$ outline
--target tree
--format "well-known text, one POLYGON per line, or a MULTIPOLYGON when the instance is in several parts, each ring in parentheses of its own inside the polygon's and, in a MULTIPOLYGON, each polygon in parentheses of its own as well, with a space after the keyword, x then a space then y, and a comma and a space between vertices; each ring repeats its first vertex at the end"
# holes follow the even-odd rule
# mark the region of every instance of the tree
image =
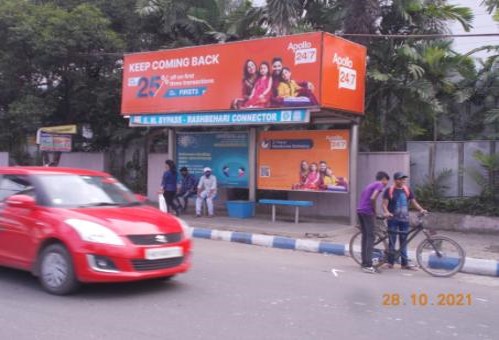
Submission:
POLYGON ((494 17, 496 21, 499 21, 499 0, 482 0, 481 5, 486 7, 489 14, 491 14, 495 12, 494 17))
MULTIPOLYGON (((19 138, 32 133, 39 124, 91 123, 95 133, 93 148, 104 148, 113 143, 121 143, 142 133, 140 129, 128 129, 119 113, 121 80, 120 60, 123 51, 142 51, 251 38, 258 36, 305 32, 319 29, 354 39, 368 47, 369 58, 366 103, 366 115, 361 127, 362 147, 369 150, 401 150, 408 139, 440 139, 476 135, 485 121, 492 128, 497 121, 497 99, 496 92, 497 63, 487 64, 483 73, 473 68, 468 58, 459 56, 450 49, 448 41, 434 42, 414 38, 398 39, 352 37, 347 34, 369 34, 373 35, 445 33, 447 20, 457 20, 468 30, 473 16, 468 8, 449 5, 443 0, 305 0, 267 1, 266 6, 254 8, 249 0, 188 0, 184 1, 162 0, 5 0, 0 3, 0 38, 3 43, 0 56, 0 120, 4 128, 0 132, 0 143, 9 148, 20 143, 9 144, 14 134, 19 138), (482 110, 463 115, 459 106, 481 106, 482 110), (21 120, 28 122, 20 127, 21 120)), ((497 10, 497 0, 483 0, 489 11, 497 10)))
MULTIPOLYGON (((92 119, 93 113, 99 110, 98 116, 117 116, 119 111, 119 89, 120 77, 117 60, 123 47, 121 40, 109 27, 109 22, 96 7, 86 4, 79 5, 69 10, 58 7, 51 3, 35 4, 25 1, 5 0, 0 5, 0 37, 4 43, 1 48, 0 65, 1 105, 0 109, 3 129, 0 137, 3 145, 13 151, 12 147, 22 150, 26 142, 26 137, 33 134, 40 126, 47 125, 84 122, 92 124, 97 136, 106 126, 92 119), (108 92, 115 90, 112 101, 102 105, 102 92, 108 92), (10 147, 6 143, 13 140, 12 135, 22 141, 10 147)), ((108 120, 107 123, 116 124, 116 121, 108 120)))
POLYGON ((157 40, 152 39, 150 48, 155 46, 165 48, 211 43, 235 39, 234 34, 229 33, 228 20, 232 13, 240 11, 240 7, 247 7, 246 3, 236 0, 225 0, 221 1, 211 0, 189 0, 185 1, 163 0, 137 0, 136 11, 141 17, 150 23, 145 28, 151 35, 156 37, 157 40))
POLYGON ((450 108, 449 115, 453 125, 453 140, 478 139, 497 139, 499 135, 499 112, 497 108, 499 105, 499 56, 491 56, 478 67, 470 68, 470 73, 459 81, 457 91, 455 92, 453 104, 450 108))
MULTIPOLYGON (((419 39, 373 39, 369 45, 368 83, 366 103, 366 119, 361 127, 362 145, 367 150, 400 150, 405 148, 405 141, 416 138, 437 139, 441 136, 438 123, 455 89, 454 82, 469 64, 450 50, 450 41, 430 42, 419 39)), ((472 16, 469 9, 441 5, 439 1, 434 2, 414 1, 393 1, 384 3, 380 8, 381 17, 379 21, 378 31, 382 34, 418 34, 439 33, 444 27, 442 23, 446 19, 454 19, 469 25, 472 16)))

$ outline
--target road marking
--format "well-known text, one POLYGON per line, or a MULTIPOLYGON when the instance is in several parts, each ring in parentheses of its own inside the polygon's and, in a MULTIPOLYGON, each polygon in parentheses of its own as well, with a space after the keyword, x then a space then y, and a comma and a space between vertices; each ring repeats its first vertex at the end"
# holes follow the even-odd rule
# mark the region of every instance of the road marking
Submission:
POLYGON ((334 276, 337 277, 339 276, 338 273, 343 272, 345 271, 339 270, 332 268, 331 271, 334 276))

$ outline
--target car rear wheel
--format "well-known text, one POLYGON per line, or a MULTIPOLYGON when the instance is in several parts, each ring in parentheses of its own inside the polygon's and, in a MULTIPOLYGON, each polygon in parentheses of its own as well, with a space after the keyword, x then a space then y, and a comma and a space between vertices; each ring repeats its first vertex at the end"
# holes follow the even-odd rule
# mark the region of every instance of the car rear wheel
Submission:
POLYGON ((74 291, 79 287, 79 283, 76 277, 73 264, 72 259, 67 249, 61 244, 53 244, 48 246, 41 252, 39 262, 39 279, 44 289, 51 294, 60 295, 65 295, 74 291))

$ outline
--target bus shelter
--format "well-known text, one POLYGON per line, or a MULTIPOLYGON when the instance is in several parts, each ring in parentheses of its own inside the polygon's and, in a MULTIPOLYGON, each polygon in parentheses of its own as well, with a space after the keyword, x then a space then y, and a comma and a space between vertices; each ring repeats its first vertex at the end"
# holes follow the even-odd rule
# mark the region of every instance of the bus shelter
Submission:
POLYGON ((304 34, 141 53, 126 54, 124 60, 121 114, 128 119, 130 127, 166 127, 169 132, 169 155, 176 160, 178 167, 186 166, 198 177, 206 165, 212 168, 222 188, 247 188, 250 200, 256 200, 258 193, 273 196, 285 193, 286 197, 296 198, 307 197, 318 202, 316 213, 320 215, 348 215, 351 224, 355 223, 357 180, 358 124, 364 113, 366 58, 365 47, 323 32, 304 34))

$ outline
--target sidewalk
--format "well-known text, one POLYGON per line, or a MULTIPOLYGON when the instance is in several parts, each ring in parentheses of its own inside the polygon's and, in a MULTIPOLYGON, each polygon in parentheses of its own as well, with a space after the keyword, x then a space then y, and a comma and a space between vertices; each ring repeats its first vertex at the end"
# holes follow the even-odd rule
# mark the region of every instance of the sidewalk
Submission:
MULTIPOLYGON (((301 219, 299 224, 295 224, 292 216, 277 216, 276 222, 272 224, 270 214, 259 214, 253 218, 247 219, 230 218, 226 216, 218 216, 211 218, 205 217, 197 218, 187 213, 181 216, 193 229, 193 237, 222 240, 271 247, 314 252, 328 253, 348 256, 348 244, 351 237, 358 229, 349 226, 347 219, 315 219, 307 217, 301 219)), ((466 253, 466 262, 462 271, 467 273, 492 276, 499 276, 499 234, 488 234, 466 233, 443 230, 437 233, 449 237, 460 243, 466 253)), ((417 238, 409 244, 409 251, 414 251, 419 242, 417 238)))

